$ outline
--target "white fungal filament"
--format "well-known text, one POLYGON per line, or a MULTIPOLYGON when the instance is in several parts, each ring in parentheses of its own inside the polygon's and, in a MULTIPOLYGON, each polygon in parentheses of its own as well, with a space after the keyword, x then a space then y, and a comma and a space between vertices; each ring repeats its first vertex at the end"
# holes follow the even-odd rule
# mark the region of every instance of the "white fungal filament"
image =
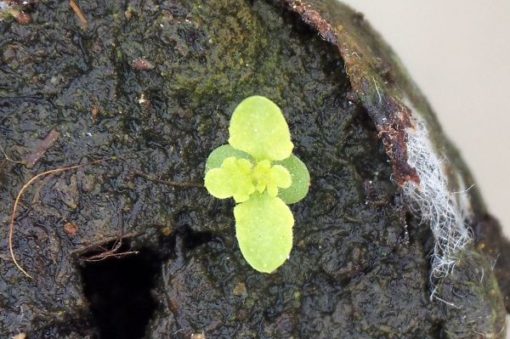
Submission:
POLYGON ((463 181, 459 175, 456 182, 461 188, 461 192, 454 192, 450 191, 444 166, 446 162, 433 147, 425 122, 420 118, 415 118, 415 128, 407 130, 408 138, 407 144, 408 158, 408 164, 415 168, 420 179, 420 184, 409 181, 405 183, 403 190, 406 202, 413 214, 421 219, 421 224, 429 224, 435 240, 434 252, 432 259, 431 280, 445 277, 453 269, 458 259, 458 253, 470 242, 472 238, 468 223, 471 209, 463 181))

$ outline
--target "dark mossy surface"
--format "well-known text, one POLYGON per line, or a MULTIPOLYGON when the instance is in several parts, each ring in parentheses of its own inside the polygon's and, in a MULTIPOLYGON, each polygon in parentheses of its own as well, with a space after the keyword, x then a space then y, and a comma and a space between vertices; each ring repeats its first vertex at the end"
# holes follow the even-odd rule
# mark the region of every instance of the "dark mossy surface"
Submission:
MULTIPOLYGON (((460 315, 448 313, 444 304, 430 301, 428 254, 432 247, 429 230, 407 216, 398 191, 390 179, 392 170, 371 120, 353 95, 338 52, 278 4, 261 1, 89 1, 79 3, 89 22, 88 30, 82 29, 67 2, 41 1, 33 8, 31 25, 21 25, 13 20, 0 21, 0 144, 11 158, 22 159, 54 128, 61 136, 32 170, 4 159, 0 164, 0 221, 7 226, 13 201, 20 187, 35 174, 60 166, 116 158, 36 181, 28 191, 19 210, 14 245, 19 260, 35 279, 29 280, 16 270, 8 255, 6 226, 0 229, 0 333, 2 337, 26 331, 33 338, 116 337, 100 328, 105 320, 121 327, 139 316, 150 315, 145 332, 147 338, 189 338, 191 334, 204 332, 207 338, 359 338, 404 337, 435 338, 458 330, 460 315), (227 140, 228 119, 235 106, 244 98, 254 94, 265 95, 282 107, 290 126, 297 155, 307 164, 313 181, 308 198, 292 207, 296 221, 293 250, 289 261, 273 275, 255 273, 242 257, 235 238, 232 202, 214 199, 201 187, 174 187, 136 174, 140 173, 168 181, 201 183, 206 155, 227 140), (125 236, 120 251, 139 250, 144 258, 151 258, 151 269, 135 271, 152 276, 151 281, 127 298, 148 298, 146 305, 156 303, 154 313, 137 307, 125 316, 112 310, 110 320, 92 310, 108 300, 91 285, 100 284, 113 295, 127 289, 120 279, 105 280, 99 265, 124 265, 128 257, 87 264, 82 260, 103 250, 79 251, 89 245, 110 238, 103 246, 115 246, 114 238, 125 236), (150 69, 137 69, 136 60, 142 58, 154 65, 150 69), (63 226, 70 222, 78 227, 74 236, 63 226), (85 297, 83 283, 96 292, 85 297)), ((473 303, 482 303, 491 286, 472 297, 473 303)), ((479 312, 490 315, 491 304, 479 312)), ((494 319, 486 317, 489 330, 494 319)))

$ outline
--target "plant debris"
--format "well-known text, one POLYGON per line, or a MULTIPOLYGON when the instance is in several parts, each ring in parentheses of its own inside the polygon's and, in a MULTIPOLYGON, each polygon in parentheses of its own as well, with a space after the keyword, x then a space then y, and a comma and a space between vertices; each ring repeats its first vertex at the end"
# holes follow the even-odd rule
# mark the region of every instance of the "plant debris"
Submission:
POLYGON ((88 23, 87 19, 85 15, 78 4, 76 0, 69 0, 69 4, 72 10, 75 14, 78 19, 83 30, 89 29, 88 28, 88 23))
POLYGON ((56 142, 60 135, 60 133, 54 129, 52 129, 45 138, 38 143, 35 148, 33 152, 23 158, 23 162, 28 168, 32 168, 44 155, 51 146, 56 142))

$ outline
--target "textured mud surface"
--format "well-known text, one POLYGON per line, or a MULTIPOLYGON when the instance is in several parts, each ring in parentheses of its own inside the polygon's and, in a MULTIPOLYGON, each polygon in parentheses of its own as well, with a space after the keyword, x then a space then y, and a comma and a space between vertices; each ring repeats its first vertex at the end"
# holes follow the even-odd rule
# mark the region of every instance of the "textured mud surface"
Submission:
MULTIPOLYGON (((67 2, 42 1, 27 10, 33 20, 27 26, 8 18, 0 22, 0 145, 11 160, 33 159, 51 130, 60 133, 31 168, 4 158, 0 163, 0 220, 4 226, 0 230, 0 337, 26 332, 33 338, 81 338, 85 337, 124 338, 187 338, 202 331, 209 338, 257 338, 408 337, 475 336, 474 327, 493 333, 500 317, 491 313, 498 301, 498 290, 487 259, 471 255, 466 262, 487 270, 486 279, 478 283, 479 271, 473 273, 470 265, 459 265, 458 274, 468 285, 474 281, 481 287, 468 298, 459 294, 460 311, 430 300, 428 253, 432 247, 429 231, 406 214, 397 186, 390 180, 393 171, 373 121, 352 90, 337 48, 323 41, 320 36, 280 2, 216 1, 89 1, 80 3, 89 25, 85 30, 67 2), (201 186, 205 158, 212 149, 226 142, 228 121, 232 110, 243 98, 255 94, 266 95, 283 109, 290 126, 297 155, 308 165, 313 180, 309 196, 292 208, 295 216, 294 247, 289 261, 273 275, 255 273, 242 258, 233 231, 232 202, 215 200, 201 186), (15 268, 8 254, 8 225, 13 201, 22 184, 39 172, 73 164, 86 164, 100 159, 104 161, 37 180, 27 192, 18 211, 14 244, 18 260, 35 279, 29 280, 15 268), (462 324, 463 312, 477 311, 477 324, 462 324)), ((446 281, 443 288, 456 288, 446 281)))

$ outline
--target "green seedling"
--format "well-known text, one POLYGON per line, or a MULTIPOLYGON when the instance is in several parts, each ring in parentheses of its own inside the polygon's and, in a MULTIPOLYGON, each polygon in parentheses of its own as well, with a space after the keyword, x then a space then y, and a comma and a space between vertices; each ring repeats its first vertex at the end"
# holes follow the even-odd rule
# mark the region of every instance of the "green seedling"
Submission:
POLYGON ((294 217, 288 205, 299 201, 307 195, 310 181, 309 173, 303 162, 292 154, 293 145, 287 123, 279 107, 269 99, 261 96, 253 96, 245 99, 235 109, 230 122, 228 144, 216 148, 207 159, 205 171, 205 186, 209 193, 219 199, 233 198, 236 203, 234 210, 236 234, 241 252, 248 263, 257 271, 271 273, 283 264, 289 257, 292 248, 294 217))

